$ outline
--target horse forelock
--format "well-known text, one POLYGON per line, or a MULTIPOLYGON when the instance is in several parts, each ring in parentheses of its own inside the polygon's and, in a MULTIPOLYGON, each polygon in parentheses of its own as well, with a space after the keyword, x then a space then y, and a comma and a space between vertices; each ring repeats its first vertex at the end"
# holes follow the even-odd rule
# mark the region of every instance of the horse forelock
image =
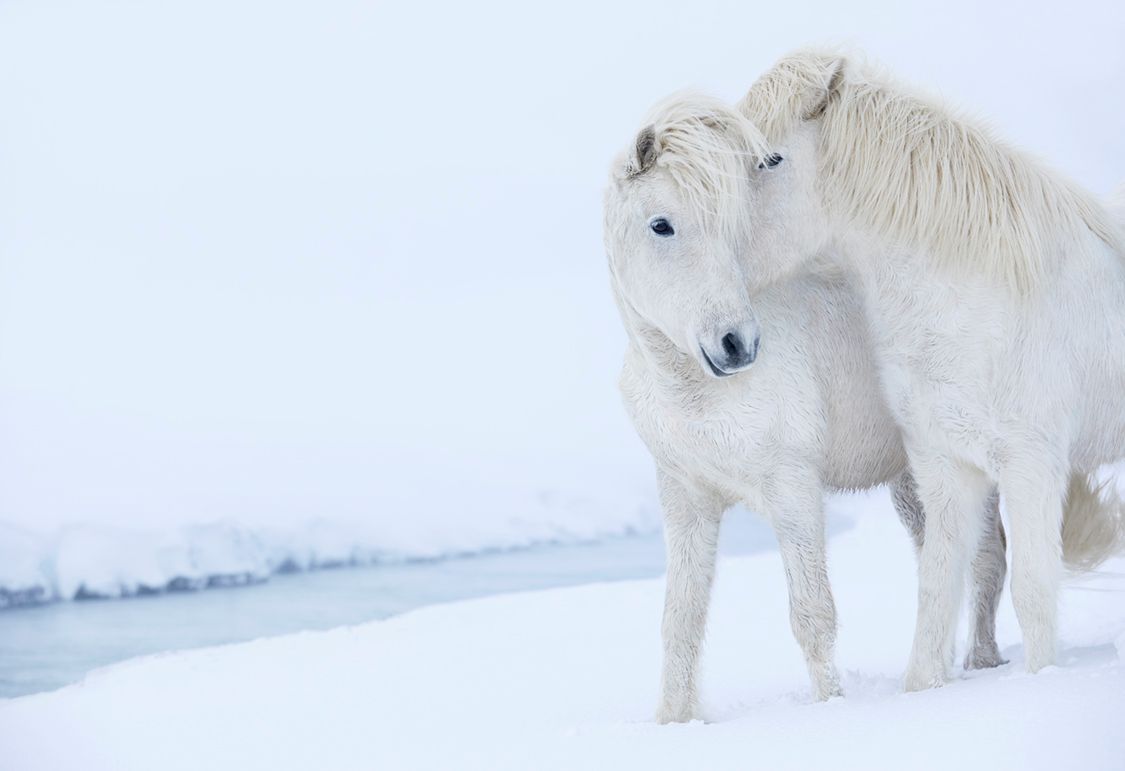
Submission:
POLYGON ((644 164, 634 155, 627 158, 623 172, 625 178, 641 177, 656 168, 666 171, 685 203, 705 228, 729 238, 736 238, 745 220, 747 170, 773 154, 762 135, 738 110, 716 98, 694 93, 678 93, 658 104, 651 112, 647 126, 637 138, 642 138, 651 129, 656 149, 644 164))

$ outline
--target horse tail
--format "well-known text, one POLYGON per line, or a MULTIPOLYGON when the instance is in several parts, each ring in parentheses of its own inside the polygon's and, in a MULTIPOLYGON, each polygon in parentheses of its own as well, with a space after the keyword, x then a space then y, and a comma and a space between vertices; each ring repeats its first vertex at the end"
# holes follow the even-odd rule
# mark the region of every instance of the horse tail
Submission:
MULTIPOLYGON (((1090 474, 1075 472, 1071 476, 1063 512, 1062 535, 1063 560, 1069 569, 1080 571, 1091 570, 1111 556, 1125 549, 1125 504, 1110 481, 1098 483, 1090 474)), ((1125 182, 1105 203, 1120 231, 1125 235, 1125 182)))
POLYGON ((1098 483, 1089 473, 1072 473, 1063 512, 1062 535, 1063 560, 1069 569, 1077 571, 1090 571, 1105 560, 1125 548, 1125 504, 1110 481, 1098 483))

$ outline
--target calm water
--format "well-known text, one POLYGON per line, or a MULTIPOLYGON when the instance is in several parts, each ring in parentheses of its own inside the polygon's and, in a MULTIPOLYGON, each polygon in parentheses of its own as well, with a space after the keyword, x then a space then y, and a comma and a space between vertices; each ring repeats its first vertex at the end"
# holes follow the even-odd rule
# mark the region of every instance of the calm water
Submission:
MULTIPOLYGON (((420 606, 494 594, 603 581, 656 577, 664 571, 663 543, 658 535, 615 538, 587 545, 537 547, 524 550, 437 561, 319 571, 276 576, 262 585, 112 600, 77 601, 0 611, 0 698, 17 696, 56 688, 80 680, 89 670, 133 657, 165 651, 236 642, 303 630, 323 629, 384 618, 420 606)), ((726 517, 720 547, 724 554, 746 554, 776 548, 773 534, 762 520, 739 510, 726 517)))

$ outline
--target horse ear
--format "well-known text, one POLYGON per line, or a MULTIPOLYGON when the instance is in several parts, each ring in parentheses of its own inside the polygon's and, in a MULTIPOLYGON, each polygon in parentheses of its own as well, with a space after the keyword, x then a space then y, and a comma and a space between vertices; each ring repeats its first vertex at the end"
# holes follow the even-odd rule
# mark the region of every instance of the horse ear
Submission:
POLYGON ((825 62, 826 66, 822 72, 825 83, 823 90, 815 89, 811 95, 810 104, 807 105, 803 118, 809 120, 819 118, 825 111, 829 103, 839 92, 844 80, 845 59, 838 57, 825 62))
POLYGON ((641 130, 636 138, 635 151, 635 167, 638 174, 648 170, 655 162, 657 154, 655 126, 651 125, 641 130))
POLYGON ((783 140, 800 122, 816 119, 824 115, 830 104, 838 100, 845 83, 847 60, 839 53, 811 50, 797 52, 781 59, 752 85, 746 96, 739 102, 738 109, 756 125, 764 136, 772 141, 783 140))

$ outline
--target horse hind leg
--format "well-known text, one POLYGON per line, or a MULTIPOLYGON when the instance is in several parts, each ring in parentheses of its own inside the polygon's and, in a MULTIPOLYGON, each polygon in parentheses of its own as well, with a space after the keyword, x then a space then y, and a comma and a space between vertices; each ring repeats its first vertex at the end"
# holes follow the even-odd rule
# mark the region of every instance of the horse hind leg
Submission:
POLYGON ((970 648, 964 663, 965 669, 986 669, 1008 663, 1001 657, 995 636, 996 617, 1007 571, 1006 556, 1006 537, 999 511, 999 492, 993 491, 986 504, 985 516, 983 528, 971 568, 973 584, 973 629, 970 648))
POLYGON ((920 552, 924 541, 925 523, 925 513, 921 502, 917 496, 916 484, 910 472, 904 472, 892 485, 891 490, 893 504, 901 522, 912 538, 916 553, 920 552))

